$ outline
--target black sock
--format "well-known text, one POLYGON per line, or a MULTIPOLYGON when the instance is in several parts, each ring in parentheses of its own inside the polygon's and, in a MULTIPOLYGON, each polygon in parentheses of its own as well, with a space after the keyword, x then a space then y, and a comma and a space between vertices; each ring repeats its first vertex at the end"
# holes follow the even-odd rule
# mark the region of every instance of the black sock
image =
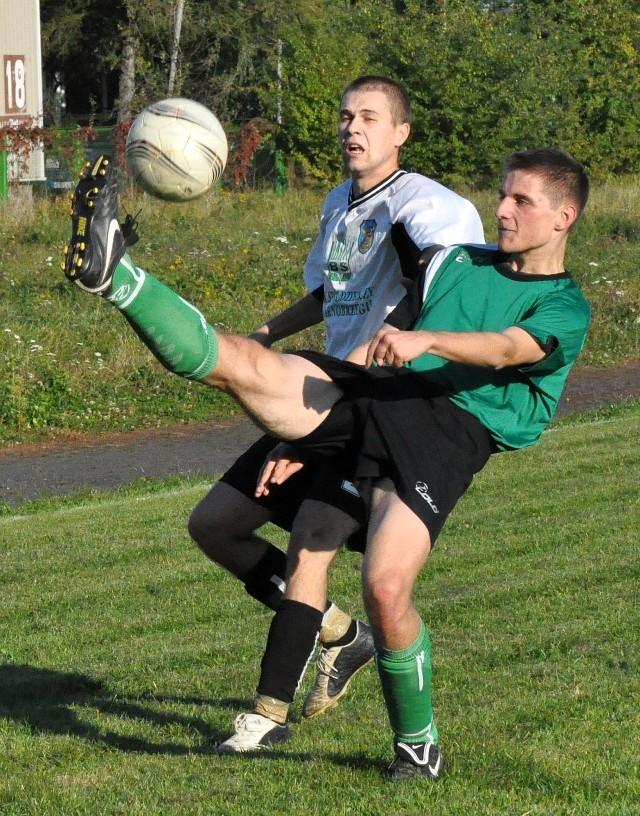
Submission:
POLYGON ((270 544, 267 550, 262 558, 251 570, 242 577, 247 593, 266 606, 277 612, 284 598, 286 567, 286 555, 282 550, 270 544))
POLYGON ((314 650, 323 615, 321 611, 302 603, 285 599, 273 619, 269 632, 266 650, 262 660, 260 680, 257 689, 257 693, 269 696, 286 703, 292 702, 305 670, 314 650))

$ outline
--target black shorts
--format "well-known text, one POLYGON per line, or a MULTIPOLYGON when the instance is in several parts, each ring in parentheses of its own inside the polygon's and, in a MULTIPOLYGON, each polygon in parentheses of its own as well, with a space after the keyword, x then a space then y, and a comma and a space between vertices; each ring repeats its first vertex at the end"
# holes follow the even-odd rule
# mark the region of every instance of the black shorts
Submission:
POLYGON ((360 526, 359 530, 350 537, 346 544, 347 548, 363 552, 366 534, 365 523, 365 505, 354 485, 340 469, 339 462, 334 455, 320 455, 310 452, 303 468, 281 485, 271 485, 268 495, 258 498, 254 496, 258 476, 266 457, 280 441, 272 437, 263 436, 238 458, 220 479, 273 513, 273 523, 285 530, 291 531, 294 520, 304 500, 312 499, 336 508, 353 518, 360 526))
POLYGON ((367 369, 315 352, 302 352, 301 355, 323 369, 344 392, 344 397, 338 401, 325 421, 313 432, 296 443, 315 451, 327 451, 334 455, 344 449, 349 475, 359 488, 366 503, 368 494, 366 487, 374 478, 387 477, 391 479, 400 498, 422 521, 428 529, 433 544, 458 500, 469 486, 474 476, 486 463, 492 450, 489 432, 474 416, 455 405, 441 388, 427 379, 426 375, 406 369, 378 368, 367 369))

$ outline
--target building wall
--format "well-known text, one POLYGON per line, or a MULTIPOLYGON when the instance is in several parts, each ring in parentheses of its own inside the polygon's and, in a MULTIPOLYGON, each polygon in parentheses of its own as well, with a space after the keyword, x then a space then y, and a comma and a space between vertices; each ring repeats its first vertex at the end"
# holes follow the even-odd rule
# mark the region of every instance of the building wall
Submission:
MULTIPOLYGON (((43 110, 40 24, 40 9, 39 0, 0 0, 0 66, 2 70, 2 90, 0 98, 0 127, 20 125, 27 126, 42 126, 42 116, 43 110)), ((44 160, 42 148, 31 152, 27 170, 22 173, 9 155, 9 177, 20 177, 21 181, 44 180, 44 160)))

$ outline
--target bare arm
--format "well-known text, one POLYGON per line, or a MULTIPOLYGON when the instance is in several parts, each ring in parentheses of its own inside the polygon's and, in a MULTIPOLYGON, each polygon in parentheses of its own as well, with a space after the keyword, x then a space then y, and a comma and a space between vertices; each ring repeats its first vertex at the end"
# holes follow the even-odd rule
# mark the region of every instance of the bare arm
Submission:
POLYGON ((423 354, 428 353, 454 362, 498 369, 505 367, 532 364, 544 358, 545 352, 534 338, 527 332, 519 327, 511 326, 499 332, 400 331, 384 325, 370 343, 367 352, 366 365, 370 366, 373 362, 399 367, 423 354))
POLYGON ((289 307, 270 319, 249 336, 266 347, 270 347, 274 343, 291 335, 322 322, 322 296, 317 290, 308 294, 289 307))

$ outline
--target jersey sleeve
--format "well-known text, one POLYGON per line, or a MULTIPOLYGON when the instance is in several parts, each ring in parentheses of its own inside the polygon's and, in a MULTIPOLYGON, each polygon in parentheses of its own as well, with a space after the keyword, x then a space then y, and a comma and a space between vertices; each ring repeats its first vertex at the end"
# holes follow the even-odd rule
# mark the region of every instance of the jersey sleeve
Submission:
POLYGON ((474 205, 469 201, 443 186, 417 174, 408 174, 409 178, 403 189, 398 191, 390 201, 390 213, 393 223, 402 223, 412 241, 421 249, 433 244, 447 246, 455 244, 485 244, 482 221, 474 205))
POLYGON ((533 336, 547 352, 542 360, 532 365, 520 368, 531 378, 542 377, 573 363, 584 345, 590 320, 590 307, 586 300, 573 292, 551 292, 527 315, 515 324, 533 336))
POLYGON ((304 283, 308 291, 312 292, 324 286, 324 271, 325 265, 324 248, 324 244, 328 220, 328 217, 323 213, 320 220, 320 224, 319 233, 305 262, 303 270, 303 277, 304 283))

